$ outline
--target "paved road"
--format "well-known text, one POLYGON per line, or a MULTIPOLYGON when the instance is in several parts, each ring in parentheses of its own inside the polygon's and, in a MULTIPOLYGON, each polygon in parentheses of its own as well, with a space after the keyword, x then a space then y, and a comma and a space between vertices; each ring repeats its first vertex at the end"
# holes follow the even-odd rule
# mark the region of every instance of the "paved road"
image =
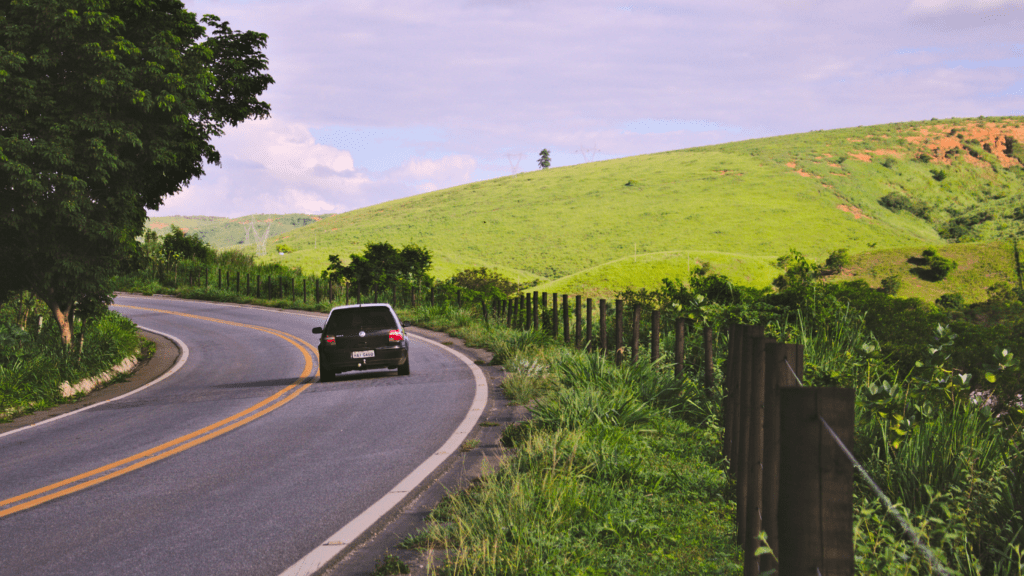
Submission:
POLYGON ((160 298, 118 296, 114 308, 144 327, 178 337, 190 351, 185 366, 167 379, 134 394, 52 422, 0 436, 0 575, 278 575, 320 545, 382 497, 444 445, 466 418, 478 386, 469 365, 440 347, 414 339, 410 347, 411 377, 380 370, 343 376, 338 382, 317 383, 314 326, 322 324, 324 315, 160 298))

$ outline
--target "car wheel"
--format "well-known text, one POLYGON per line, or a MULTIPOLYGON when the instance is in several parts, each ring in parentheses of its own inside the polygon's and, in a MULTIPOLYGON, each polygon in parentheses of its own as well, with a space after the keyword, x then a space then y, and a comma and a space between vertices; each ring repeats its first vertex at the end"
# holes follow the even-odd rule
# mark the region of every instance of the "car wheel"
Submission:
POLYGON ((398 366, 398 376, 405 376, 410 375, 410 365, 408 359, 405 364, 398 366))

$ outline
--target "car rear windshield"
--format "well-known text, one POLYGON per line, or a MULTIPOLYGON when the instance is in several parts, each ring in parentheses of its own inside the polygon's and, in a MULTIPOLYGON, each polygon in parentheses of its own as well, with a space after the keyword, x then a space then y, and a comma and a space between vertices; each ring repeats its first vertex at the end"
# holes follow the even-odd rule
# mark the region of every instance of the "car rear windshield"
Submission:
POLYGON ((333 311, 324 330, 329 334, 342 334, 355 330, 371 330, 396 329, 397 325, 391 312, 388 308, 379 306, 372 307, 350 308, 333 311))

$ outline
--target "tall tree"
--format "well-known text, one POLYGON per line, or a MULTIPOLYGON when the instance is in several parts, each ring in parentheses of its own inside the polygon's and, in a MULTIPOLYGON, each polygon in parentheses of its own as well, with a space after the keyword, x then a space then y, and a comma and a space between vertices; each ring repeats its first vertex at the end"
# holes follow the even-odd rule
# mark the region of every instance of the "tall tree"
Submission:
POLYGON ((550 153, 546 148, 541 150, 538 162, 539 168, 545 169, 549 168, 551 163, 550 158, 550 153))
POLYGON ((111 299, 110 276, 137 265, 139 248, 135 238, 142 235, 146 209, 157 209, 166 198, 203 173, 206 162, 219 165, 220 157, 210 140, 246 119, 269 117, 270 106, 257 98, 273 80, 267 73, 266 34, 237 32, 211 14, 201 18, 213 35, 177 0, 0 0, 0 246, 0 295, 29 289, 47 304, 61 328, 63 342, 71 344, 75 309, 84 313, 111 299))

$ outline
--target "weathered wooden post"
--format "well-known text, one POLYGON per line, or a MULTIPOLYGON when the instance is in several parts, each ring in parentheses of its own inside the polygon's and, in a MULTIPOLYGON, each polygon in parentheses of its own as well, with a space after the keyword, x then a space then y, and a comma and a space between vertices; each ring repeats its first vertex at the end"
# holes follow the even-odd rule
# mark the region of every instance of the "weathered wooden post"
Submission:
POLYGON ((779 392, 780 422, 779 498, 778 505, 779 572, 781 576, 819 573, 825 576, 851 576, 854 572, 852 499, 853 485, 853 466, 823 424, 823 419, 849 449, 853 450, 854 409, 855 397, 854 390, 849 388, 781 388, 779 392))
POLYGON ((651 363, 656 362, 660 355, 660 310, 653 310, 651 318, 652 327, 651 336, 651 363))
POLYGON ((603 355, 607 355, 608 350, 607 335, 607 303, 605 299, 599 299, 599 331, 600 349, 603 355))
MULTIPOLYGON (((803 377, 804 368, 803 347, 799 345, 770 343, 765 346, 765 378, 763 475, 761 524, 768 544, 774 552, 778 550, 779 445, 779 389, 784 388, 794 388, 799 386, 798 379, 803 377)), ((771 555, 761 556, 760 566, 761 572, 779 568, 771 555)))
POLYGON ((315 278, 315 304, 318 304, 320 301, 320 293, 319 278, 315 278))
POLYGON ((536 290, 533 293, 533 306, 532 310, 533 324, 533 328, 536 330, 540 330, 539 317, 540 310, 539 305, 539 294, 536 290))
POLYGON ((575 346, 577 349, 581 348, 582 334, 582 295, 576 295, 575 300, 575 346))
POLYGON ((487 307, 486 298, 481 297, 481 302, 482 314, 485 326, 489 326, 488 311, 487 307))
POLYGON ((236 271, 236 294, 240 294, 240 271, 236 271))
POLYGON ((759 576, 760 572, 756 551, 758 547, 758 537, 762 528, 762 519, 763 459, 764 447, 763 443, 765 376, 765 346, 771 340, 764 337, 751 338, 751 375, 748 402, 748 432, 746 461, 747 465, 746 475, 747 491, 743 496, 746 500, 745 530, 742 534, 744 555, 744 576, 759 576))
POLYGON ((250 291, 250 275, 248 272, 246 275, 246 281, 247 279, 246 286, 246 295, 249 295, 250 291))
POLYGON ((616 334, 615 336, 616 352, 615 358, 616 364, 621 364, 624 358, 623 341, 623 301, 620 299, 616 299, 616 334))
POLYGON ((541 303, 540 307, 541 311, 541 323, 540 330, 545 331, 549 329, 550 322, 548 315, 547 292, 541 292, 541 303))
POLYGON ((594 349, 593 343, 592 324, 593 300, 592 298, 587 298, 586 334, 586 347, 589 351, 594 349))
POLYGON ((685 358, 685 319, 681 316, 676 318, 675 329, 675 378, 681 378, 683 374, 685 358))
POLYGON ((552 337, 557 339, 558 335, 559 318, 558 315, 558 302, 557 293, 552 292, 552 337))
POLYGON ((754 350, 759 337, 763 337, 764 328, 760 326, 745 326, 742 341, 741 369, 739 387, 735 441, 736 462, 735 466, 737 497, 737 543, 742 545, 746 528, 747 499, 748 485, 750 432, 751 428, 751 396, 754 373, 754 350))
POLYGON ((221 285, 221 270, 222 269, 218 268, 218 277, 217 286, 218 290, 220 290, 222 286, 221 285))
POLYGON ((569 303, 567 294, 563 294, 562 299, 563 321, 563 329, 564 341, 566 345, 570 344, 570 337, 571 337, 569 325, 569 303))
POLYGON ((641 317, 641 307, 639 303, 633 305, 633 323, 632 327, 631 354, 631 362, 635 364, 637 362, 639 349, 639 340, 641 317))

